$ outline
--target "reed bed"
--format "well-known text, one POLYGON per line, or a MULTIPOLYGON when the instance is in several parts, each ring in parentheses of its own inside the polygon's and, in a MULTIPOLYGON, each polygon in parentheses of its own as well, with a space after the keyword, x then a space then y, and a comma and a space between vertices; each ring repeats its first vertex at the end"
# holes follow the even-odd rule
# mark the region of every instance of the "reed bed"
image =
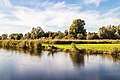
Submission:
POLYGON ((21 49, 41 49, 42 47, 41 42, 38 40, 0 40, 0 47, 3 48, 8 48, 21 49))
POLYGON ((47 39, 43 38, 45 39, 41 38, 43 39, 29 40, 0 40, 0 47, 2 48, 6 48, 21 49, 27 49, 38 50, 42 50, 44 47, 43 46, 47 47, 45 46, 47 46, 51 44, 56 47, 61 49, 68 50, 66 49, 71 49, 71 43, 76 43, 76 47, 80 49, 87 49, 96 50, 107 51, 111 51, 111 53, 113 49, 116 48, 119 50, 120 50, 120 44, 118 44, 120 41, 120 40, 63 40, 53 39, 55 40, 49 39, 47 39))

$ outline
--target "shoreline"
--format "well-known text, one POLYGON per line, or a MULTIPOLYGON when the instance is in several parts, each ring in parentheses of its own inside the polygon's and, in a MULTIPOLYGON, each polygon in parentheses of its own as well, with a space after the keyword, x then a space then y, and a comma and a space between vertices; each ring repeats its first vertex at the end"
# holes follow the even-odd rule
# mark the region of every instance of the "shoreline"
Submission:
POLYGON ((0 46, 1 48, 16 49, 24 49, 39 50, 43 50, 50 51, 54 53, 55 52, 61 52, 59 51, 64 52, 72 52, 86 54, 111 54, 109 55, 113 54, 116 55, 120 55, 120 44, 74 44, 74 47, 72 47, 73 42, 72 44, 43 44, 39 39, 37 40, 0 40, 0 46))

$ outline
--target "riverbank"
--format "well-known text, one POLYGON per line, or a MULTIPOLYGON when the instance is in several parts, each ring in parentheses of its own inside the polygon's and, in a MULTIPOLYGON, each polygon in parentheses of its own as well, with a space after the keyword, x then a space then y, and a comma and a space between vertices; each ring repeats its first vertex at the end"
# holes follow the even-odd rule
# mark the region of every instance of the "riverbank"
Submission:
POLYGON ((120 44, 74 44, 74 47, 71 46, 71 44, 52 44, 54 43, 50 44, 46 44, 42 42, 40 41, 42 40, 37 39, 39 40, 0 40, 0 47, 3 48, 19 49, 24 49, 39 50, 45 50, 55 52, 63 51, 68 52, 77 52, 81 53, 94 54, 105 54, 103 53, 108 54, 115 54, 113 53, 118 54, 120 51, 120 44), (77 50, 79 51, 76 51, 77 50))

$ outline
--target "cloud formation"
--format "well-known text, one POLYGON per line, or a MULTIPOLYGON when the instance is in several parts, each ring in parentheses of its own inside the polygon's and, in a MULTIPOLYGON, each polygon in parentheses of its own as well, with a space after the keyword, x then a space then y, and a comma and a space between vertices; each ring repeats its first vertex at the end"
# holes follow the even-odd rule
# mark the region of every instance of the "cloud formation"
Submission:
POLYGON ((96 4, 94 5, 99 6, 101 2, 101 0, 85 0, 83 1, 87 4, 96 4))
MULTIPOLYGON (((120 16, 120 13, 118 12, 120 9, 120 7, 115 8, 107 11, 108 12, 101 13, 100 11, 94 10, 81 10, 82 8, 83 7, 77 4, 69 4, 64 1, 55 3, 56 2, 48 2, 50 1, 40 3, 33 3, 32 5, 34 4, 34 7, 36 4, 36 7, 32 8, 24 6, 20 6, 14 5, 9 1, 11 0, 1 0, 0 3, 0 7, 1 5, 8 8, 5 9, 7 10, 0 11, 0 28, 1 28, 0 32, 2 33, 9 32, 7 33, 16 32, 25 32, 26 29, 26 32, 33 27, 41 26, 44 30, 49 31, 49 30, 56 31, 63 31, 66 29, 68 29, 71 24, 73 20, 79 18, 85 20, 86 24, 85 29, 86 27, 87 31, 97 31, 100 26, 109 25, 109 24, 114 25, 118 25, 120 21, 119 17, 117 16, 120 16), (5 30, 7 31, 2 31, 5 30), (4 28, 5 27, 7 28, 4 28)), ((89 4, 94 3, 97 5, 101 4, 100 3, 100 0, 86 0, 89 4)))

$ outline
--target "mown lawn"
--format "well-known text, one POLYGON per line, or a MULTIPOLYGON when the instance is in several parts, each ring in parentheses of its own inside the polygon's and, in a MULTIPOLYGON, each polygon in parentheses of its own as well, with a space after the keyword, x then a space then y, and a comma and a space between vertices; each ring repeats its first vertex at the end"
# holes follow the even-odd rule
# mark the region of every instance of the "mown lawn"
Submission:
MULTIPOLYGON (((76 44, 77 48, 82 49, 92 49, 106 51, 110 51, 114 48, 116 47, 116 48, 120 49, 120 44, 76 44)), ((71 44, 52 44, 55 46, 59 48, 70 49, 71 49, 71 44)), ((41 44, 44 46, 48 46, 48 44, 41 44)))

